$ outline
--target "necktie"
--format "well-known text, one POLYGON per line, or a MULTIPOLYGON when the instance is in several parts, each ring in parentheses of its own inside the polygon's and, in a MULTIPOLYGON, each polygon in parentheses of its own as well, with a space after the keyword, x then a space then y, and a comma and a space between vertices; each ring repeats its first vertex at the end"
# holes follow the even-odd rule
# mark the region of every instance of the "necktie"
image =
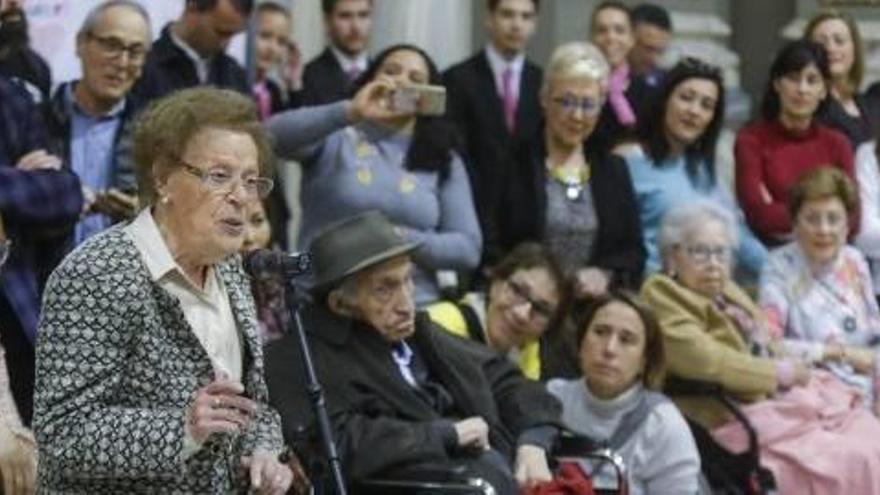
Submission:
POLYGON ((505 122, 508 129, 512 134, 515 130, 516 120, 517 101, 513 89, 513 71, 509 66, 502 72, 502 99, 505 122))
POLYGON ((255 83, 253 87, 253 93, 258 111, 261 120, 267 120, 271 115, 271 97, 269 91, 265 82, 255 83))
POLYGON ((348 77, 350 82, 352 82, 356 81, 359 76, 360 76, 362 72, 356 65, 351 65, 353 66, 350 66, 347 72, 348 77))
POLYGON ((610 75, 608 94, 609 102, 619 122, 626 127, 633 127, 636 123, 636 116, 630 104, 625 95, 626 88, 629 78, 629 69, 628 65, 622 65, 610 75))

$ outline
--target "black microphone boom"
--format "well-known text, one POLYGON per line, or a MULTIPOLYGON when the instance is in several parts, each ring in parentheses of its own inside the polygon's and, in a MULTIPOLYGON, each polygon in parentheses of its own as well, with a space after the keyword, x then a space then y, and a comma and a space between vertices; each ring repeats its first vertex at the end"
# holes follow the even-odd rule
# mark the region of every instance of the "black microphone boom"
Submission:
POLYGON ((243 262, 245 271, 255 277, 259 278, 266 275, 271 275, 282 274, 286 277, 292 277, 305 273, 310 269, 311 263, 311 255, 307 253, 288 253, 265 249, 257 249, 245 255, 243 262))
POLYGON ((333 437, 332 429, 326 409, 324 394, 315 370, 307 337, 299 312, 301 301, 294 277, 309 271, 312 257, 307 253, 287 253, 263 249, 258 249, 246 255, 243 262, 246 272, 256 278, 274 274, 281 274, 284 278, 284 298, 290 317, 290 323, 297 337, 297 341, 302 357, 303 370, 305 374, 306 391, 314 412, 319 433, 330 468, 330 472, 337 489, 336 495, 348 495, 344 480, 341 461, 333 437))

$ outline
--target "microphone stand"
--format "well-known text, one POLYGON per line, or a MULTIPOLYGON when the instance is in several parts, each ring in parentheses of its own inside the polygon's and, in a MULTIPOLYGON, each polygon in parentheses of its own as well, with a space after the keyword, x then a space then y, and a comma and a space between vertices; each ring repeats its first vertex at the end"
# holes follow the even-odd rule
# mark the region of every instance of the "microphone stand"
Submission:
POLYGON ((303 360, 303 365, 306 376, 306 389, 318 424, 321 440, 330 466, 330 470, 339 495, 347 495, 341 463, 331 431, 330 423, 327 413, 323 389, 318 380, 313 363, 308 340, 299 313, 301 302, 294 279, 295 275, 302 273, 299 267, 282 270, 284 277, 284 293, 285 303, 291 318, 292 324, 297 335, 297 339, 303 360))

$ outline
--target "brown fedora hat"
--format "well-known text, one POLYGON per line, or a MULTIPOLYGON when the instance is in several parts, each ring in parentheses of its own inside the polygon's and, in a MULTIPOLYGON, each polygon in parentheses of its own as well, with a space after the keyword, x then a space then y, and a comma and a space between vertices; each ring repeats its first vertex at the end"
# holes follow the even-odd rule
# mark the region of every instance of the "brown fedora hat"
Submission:
POLYGON ((310 246, 315 276, 312 290, 318 292, 327 289, 333 284, 352 274, 397 256, 410 252, 419 247, 420 243, 406 240, 398 229, 380 212, 373 210, 335 222, 324 229, 313 239, 310 246))

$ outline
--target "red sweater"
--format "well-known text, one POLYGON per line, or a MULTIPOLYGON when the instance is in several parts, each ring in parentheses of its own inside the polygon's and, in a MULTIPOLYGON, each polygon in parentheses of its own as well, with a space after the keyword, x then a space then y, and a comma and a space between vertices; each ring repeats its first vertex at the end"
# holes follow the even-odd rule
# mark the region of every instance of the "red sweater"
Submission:
POLYGON ((831 165, 839 168, 854 179, 853 153, 850 143, 842 133, 815 122, 805 131, 797 133, 787 130, 777 121, 769 122, 762 119, 741 129, 737 136, 735 147, 736 165, 735 169, 737 198, 750 226, 758 237, 766 244, 777 245, 781 243, 781 237, 790 234, 792 228, 787 209, 787 199, 788 191, 802 174, 822 166, 831 165))

